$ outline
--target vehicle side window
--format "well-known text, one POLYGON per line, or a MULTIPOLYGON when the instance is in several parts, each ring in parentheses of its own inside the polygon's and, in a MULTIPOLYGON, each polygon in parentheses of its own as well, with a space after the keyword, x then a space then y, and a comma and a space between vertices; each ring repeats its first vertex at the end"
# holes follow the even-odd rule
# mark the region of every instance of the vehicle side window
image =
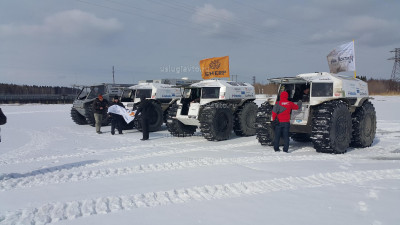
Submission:
POLYGON ((203 88, 202 89, 202 98, 219 98, 219 96, 220 88, 218 87, 205 87, 203 88))
POLYGON ((140 90, 136 90, 136 97, 139 98, 143 95, 146 97, 144 98, 151 98, 152 90, 153 89, 138 89, 140 90))
POLYGON ((314 97, 329 97, 333 96, 333 83, 313 83, 312 86, 311 96, 314 97))

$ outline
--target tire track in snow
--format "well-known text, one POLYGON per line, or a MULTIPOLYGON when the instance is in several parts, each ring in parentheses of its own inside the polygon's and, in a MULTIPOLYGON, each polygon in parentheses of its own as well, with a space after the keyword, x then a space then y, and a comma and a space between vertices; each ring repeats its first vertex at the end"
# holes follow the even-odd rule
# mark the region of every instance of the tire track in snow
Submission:
POLYGON ((67 112, 67 110, 39 110, 41 111, 37 110, 39 111, 25 111, 11 112, 7 112, 7 115, 16 115, 25 114, 40 113, 54 113, 63 112, 67 112))
MULTIPOLYGON (((171 140, 171 142, 155 144, 139 145, 128 146, 115 148, 98 150, 94 149, 82 149, 86 152, 75 153, 77 154, 71 154, 59 155, 39 157, 26 159, 21 159, 17 157, 8 157, 7 161, 4 158, 0 160, 0 166, 5 165, 10 165, 24 163, 40 162, 45 161, 63 159, 72 158, 76 158, 89 155, 98 155, 110 152, 133 152, 138 149, 145 148, 164 147, 172 145, 177 145, 177 142, 171 140)), ((181 141, 180 140, 179 145, 196 143, 199 142, 207 142, 203 139, 195 139, 197 140, 181 141)))
POLYGON ((82 217, 93 216, 99 214, 107 214, 115 212, 133 210, 137 208, 149 208, 154 207, 188 203, 192 201, 210 201, 214 200, 234 198, 280 191, 295 190, 303 188, 314 188, 340 184, 350 184, 389 179, 400 179, 400 169, 395 169, 391 170, 375 170, 363 171, 343 172, 323 173, 302 177, 291 177, 268 180, 263 180, 225 184, 212 185, 175 189, 165 191, 151 192, 140 194, 102 197, 95 199, 90 199, 67 202, 60 202, 48 203, 43 205, 0 214, 0 225, 19 224, 29 224, 42 225, 64 220, 71 220, 82 217))
POLYGON ((55 170, 53 173, 45 170, 41 171, 36 171, 35 174, 28 173, 28 174, 6 176, 0 177, 0 191, 5 191, 20 188, 26 188, 36 186, 42 186, 52 184, 58 184, 63 183, 84 181, 104 178, 121 176, 140 173, 163 172, 195 168, 216 166, 239 165, 245 165, 258 163, 277 162, 300 161, 314 161, 331 160, 337 158, 333 155, 313 156, 283 156, 263 156, 231 158, 222 158, 218 159, 212 158, 206 158, 188 161, 182 161, 162 163, 155 164, 141 165, 129 167, 108 168, 93 170, 81 170, 73 172, 69 171, 70 167, 66 168, 65 171, 61 170, 55 170))

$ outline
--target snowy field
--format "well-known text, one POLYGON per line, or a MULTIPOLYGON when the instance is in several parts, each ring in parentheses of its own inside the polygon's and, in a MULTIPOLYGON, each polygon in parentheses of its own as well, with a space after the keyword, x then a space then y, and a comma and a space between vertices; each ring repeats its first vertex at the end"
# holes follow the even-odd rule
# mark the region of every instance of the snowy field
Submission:
POLYGON ((211 143, 200 136, 181 138, 172 137, 165 128, 161 131, 150 134, 150 141, 140 141, 141 133, 134 130, 124 131, 123 135, 110 135, 110 126, 102 128, 103 134, 95 134, 95 127, 75 125, 70 118, 70 105, 0 105, 8 119, 8 123, 1 127, 2 141, 0 145, 0 224, 74 224, 82 225, 163 224, 180 225, 203 224, 228 225, 284 224, 331 225, 346 224, 373 225, 400 224, 400 107, 400 97, 385 97, 377 96, 373 101, 378 117, 377 134, 372 147, 364 149, 351 149, 344 155, 317 154, 310 143, 298 143, 291 141, 289 153, 275 153, 271 147, 262 147, 254 137, 238 137, 233 134, 231 140, 211 143))

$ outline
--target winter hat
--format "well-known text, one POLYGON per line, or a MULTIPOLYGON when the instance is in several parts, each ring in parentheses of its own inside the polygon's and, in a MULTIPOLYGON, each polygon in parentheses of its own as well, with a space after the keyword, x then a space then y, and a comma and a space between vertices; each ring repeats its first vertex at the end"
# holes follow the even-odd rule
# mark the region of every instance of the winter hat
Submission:
POLYGON ((100 93, 98 96, 99 99, 102 99, 103 97, 100 93))

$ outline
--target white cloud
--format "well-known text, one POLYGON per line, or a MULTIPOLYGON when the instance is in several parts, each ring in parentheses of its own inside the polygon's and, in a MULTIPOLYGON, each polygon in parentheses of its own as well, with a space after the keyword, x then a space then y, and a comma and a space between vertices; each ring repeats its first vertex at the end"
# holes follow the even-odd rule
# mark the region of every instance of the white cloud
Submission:
POLYGON ((195 24, 200 25, 201 30, 207 35, 214 36, 221 36, 232 35, 232 31, 236 26, 234 22, 234 14, 226 9, 218 9, 210 4, 206 4, 202 7, 198 7, 195 13, 192 17, 192 20, 195 24))
POLYGON ((51 15, 45 18, 42 24, 35 24, 31 25, 23 24, 6 24, 0 25, 0 37, 13 37, 15 36, 22 37, 52 39, 56 40, 63 39, 81 39, 79 38, 88 39, 100 39, 113 33, 121 29, 123 25, 116 19, 104 19, 97 17, 93 14, 78 10, 68 10, 51 15))
POLYGON ((400 33, 395 31, 400 27, 400 21, 390 21, 378 18, 367 16, 357 16, 355 17, 349 17, 344 20, 340 23, 336 23, 331 29, 316 33, 311 36, 311 41, 314 42, 323 43, 335 41, 347 41, 355 38, 358 42, 372 46, 381 46, 390 45, 396 43, 400 38, 400 33))

